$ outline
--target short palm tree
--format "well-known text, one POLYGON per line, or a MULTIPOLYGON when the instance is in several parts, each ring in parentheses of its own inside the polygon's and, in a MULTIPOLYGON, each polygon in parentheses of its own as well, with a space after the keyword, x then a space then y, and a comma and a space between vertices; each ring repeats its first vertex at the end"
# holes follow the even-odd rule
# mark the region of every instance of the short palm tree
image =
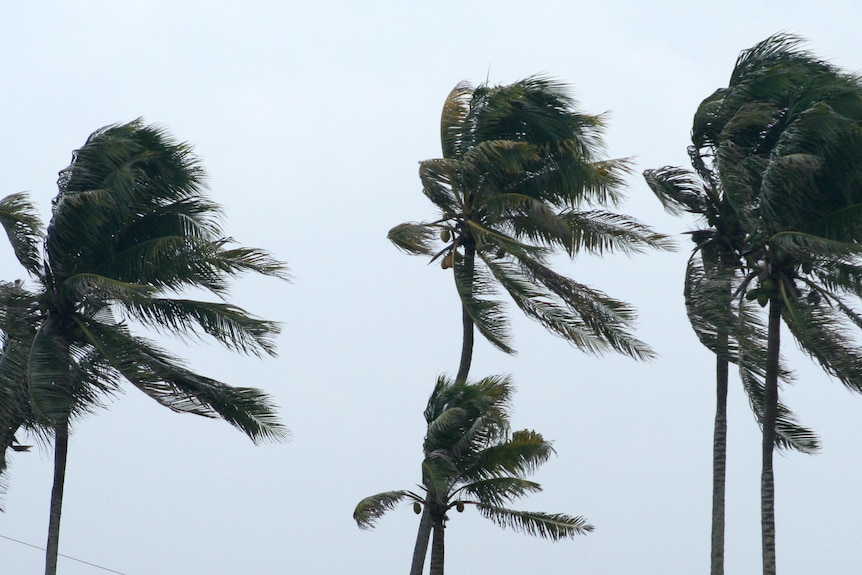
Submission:
POLYGON ((189 145, 176 142, 161 129, 138 121, 98 129, 73 156, 72 164, 61 173, 42 252, 38 249, 41 230, 32 216, 35 212, 21 195, 5 200, 17 218, 0 218, 11 240, 16 256, 39 285, 28 308, 32 334, 22 381, 18 372, 0 369, 1 387, 26 385, 30 409, 38 423, 51 429, 55 446, 55 464, 45 574, 55 574, 70 420, 95 408, 127 382, 171 410, 227 420, 255 441, 280 438, 285 435, 267 395, 254 388, 235 388, 192 371, 180 359, 133 332, 131 324, 170 333, 211 336, 232 350, 257 355, 274 353, 272 336, 278 332, 277 324, 252 316, 232 304, 180 298, 185 289, 202 289, 222 298, 227 295, 228 280, 245 270, 284 278, 284 266, 261 250, 232 246, 219 225, 220 208, 205 196, 205 174, 189 145))
POLYGON ((862 234, 862 167, 857 160, 862 154, 862 82, 799 48, 800 39, 780 33, 741 53, 727 87, 717 91, 700 106, 693 131, 694 146, 710 157, 715 176, 739 225, 747 273, 734 291, 739 309, 754 309, 751 300, 768 307, 762 419, 763 439, 762 502, 763 574, 775 574, 774 478, 772 461, 777 431, 780 366, 780 325, 783 320, 798 345, 848 388, 862 392, 862 358, 851 332, 862 325, 862 319, 852 308, 849 299, 862 297, 862 268, 859 244, 862 234))
POLYGON ((622 200, 623 177, 629 170, 627 161, 602 159, 603 117, 580 113, 563 85, 545 78, 533 77, 505 86, 458 84, 447 97, 440 120, 443 157, 419 163, 423 191, 441 213, 435 221, 397 225, 388 236, 404 252, 440 259, 443 269, 451 269, 462 306, 463 342, 457 381, 466 380, 472 358, 474 327, 498 349, 513 353, 502 303, 493 298, 499 285, 523 312, 585 352, 597 353, 613 349, 638 359, 652 358, 652 350, 629 332, 636 311, 627 304, 553 271, 547 264, 556 247, 573 257, 583 251, 595 254, 616 250, 628 253, 669 246, 666 238, 631 218, 600 207, 622 200))
POLYGON ((507 377, 489 377, 474 383, 453 381, 440 376, 424 413, 427 424, 427 433, 423 444, 422 485, 424 496, 408 490, 388 491, 365 498, 355 507, 354 518, 361 529, 371 528, 382 515, 403 501, 412 501, 415 511, 422 514, 410 575, 421 575, 429 539, 433 535, 430 571, 431 575, 443 575, 444 531, 449 512, 454 508, 460 513, 469 505, 502 527, 508 527, 536 536, 557 540, 589 532, 594 529, 583 518, 566 515, 518 511, 507 508, 506 504, 529 493, 541 491, 540 485, 525 478, 553 454, 552 445, 534 430, 509 431, 508 408, 513 388, 507 377))

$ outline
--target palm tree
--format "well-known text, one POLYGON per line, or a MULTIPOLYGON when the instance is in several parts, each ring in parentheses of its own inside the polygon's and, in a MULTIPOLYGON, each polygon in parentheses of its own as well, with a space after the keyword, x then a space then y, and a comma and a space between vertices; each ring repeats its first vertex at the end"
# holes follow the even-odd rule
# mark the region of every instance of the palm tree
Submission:
POLYGON ((862 358, 850 329, 862 326, 862 319, 851 307, 847 297, 862 297, 862 271, 859 242, 862 237, 862 168, 857 161, 862 151, 862 80, 844 73, 800 48, 800 38, 780 33, 741 53, 727 86, 706 99, 697 113, 692 135, 695 147, 711 159, 712 168, 741 230, 746 273, 734 292, 739 310, 753 309, 753 300, 768 308, 763 382, 761 506, 764 574, 775 574, 774 474, 772 461, 779 415, 780 325, 783 320, 799 346, 848 388, 862 392, 862 358))
MULTIPOLYGON (((724 575, 725 496, 727 420, 727 403, 729 363, 738 364, 742 382, 758 422, 763 418, 763 378, 765 374, 765 332, 756 315, 751 314, 732 297, 746 277, 746 244, 738 222, 704 151, 691 146, 689 150, 693 171, 668 166, 644 172, 645 180, 670 214, 692 213, 706 225, 689 233, 696 246, 687 262, 684 291, 686 308, 694 330, 700 340, 716 357, 716 404, 713 445, 713 475, 711 543, 711 575, 724 575)), ((819 447, 818 439, 812 431, 798 425, 796 417, 780 402, 777 410, 775 447, 793 449, 806 453, 815 453, 819 447)), ((791 375, 784 370, 779 375, 788 382, 791 375)))
POLYGON ((594 530, 583 518, 566 515, 518 511, 507 508, 506 504, 529 493, 541 491, 540 485, 525 478, 553 455, 552 445, 537 432, 530 430, 510 431, 508 409, 513 387, 507 377, 493 376, 471 383, 439 377, 424 413, 428 431, 423 444, 422 483, 424 496, 408 490, 388 491, 365 498, 355 507, 354 518, 361 529, 372 528, 382 515, 403 501, 412 501, 415 512, 422 514, 410 575, 421 575, 429 539, 433 535, 430 574, 443 575, 444 545, 444 529, 453 508, 461 513, 468 504, 500 526, 554 540, 576 536, 594 530))
POLYGON ((504 86, 458 84, 447 97, 441 117, 442 158, 422 161, 419 170, 424 193, 441 212, 435 221, 397 225, 388 236, 404 252, 440 259, 443 269, 451 269, 462 306, 463 340, 457 382, 466 380, 472 359, 474 327, 499 350, 513 353, 502 303, 493 298, 499 285, 524 313, 586 352, 599 353, 612 349, 638 359, 651 358, 653 351, 629 332, 636 311, 625 303, 555 272, 548 267, 548 258, 560 247, 571 257, 582 251, 600 255, 607 251, 639 252, 647 248, 669 248, 667 239, 629 217, 592 206, 616 205, 622 198, 623 177, 630 170, 627 161, 602 159, 604 118, 580 113, 562 84, 537 76, 504 86))
MULTIPOLYGON (((170 333, 210 336, 232 350, 255 355, 274 355, 272 336, 278 332, 277 324, 255 317, 227 302, 200 301, 180 297, 184 289, 204 289, 223 299, 227 294, 229 279, 245 270, 283 278, 285 267, 261 250, 232 246, 219 225, 220 208, 205 196, 204 171, 188 144, 174 142, 162 129, 136 121, 97 130, 73 156, 71 165, 61 172, 42 254, 37 250, 38 226, 13 223, 11 236, 16 255, 39 286, 29 315, 33 330, 22 382, 18 373, 11 381, 2 369, 3 386, 26 385, 31 410, 40 424, 51 428, 55 445, 54 472, 45 573, 55 575, 70 421, 102 404, 106 397, 116 394, 125 381, 173 411, 225 419, 256 441, 282 438, 285 432, 267 395, 254 388, 235 388, 190 370, 182 360, 133 332, 130 323, 170 333)), ((34 210, 19 196, 19 212, 33 214, 34 210)))

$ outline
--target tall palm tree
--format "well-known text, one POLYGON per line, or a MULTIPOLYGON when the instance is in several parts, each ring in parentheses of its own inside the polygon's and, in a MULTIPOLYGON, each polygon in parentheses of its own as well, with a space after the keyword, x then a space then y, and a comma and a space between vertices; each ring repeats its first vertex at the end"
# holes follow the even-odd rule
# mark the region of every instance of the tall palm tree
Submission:
POLYGON ((525 478, 553 454, 552 445, 537 432, 530 430, 510 431, 508 409, 513 388, 508 378, 496 376, 470 383, 439 377, 424 413, 428 431, 423 444, 422 485, 424 496, 408 490, 388 491, 365 498, 355 507, 354 518, 361 529, 372 528, 382 515, 403 501, 412 501, 415 511, 422 514, 410 575, 421 575, 429 538, 433 535, 430 571, 431 575, 442 575, 444 559, 444 529, 453 508, 461 513, 469 504, 500 526, 554 540, 585 534, 594 529, 583 518, 565 515, 518 511, 505 507, 508 503, 529 493, 541 491, 540 485, 525 478))
MULTIPOLYGON (((232 350, 255 355, 275 355, 272 339, 279 327, 226 302, 202 301, 180 297, 184 289, 204 289, 223 299, 227 294, 229 279, 245 270, 283 278, 285 267, 261 250, 234 246, 221 230, 219 207, 205 196, 204 171, 189 145, 176 142, 161 129, 138 121, 109 126, 94 132, 61 174, 41 255, 37 249, 38 227, 23 228, 13 221, 11 234, 16 255, 38 284, 30 316, 34 333, 28 349, 24 381, 4 380, 3 385, 27 385, 30 406, 38 421, 52 430, 55 448, 54 473, 45 574, 55 575, 70 421, 98 406, 127 382, 171 410, 227 420, 255 441, 282 438, 284 433, 268 396, 255 388, 235 388, 190 370, 182 360, 133 332, 131 324, 170 333, 210 336, 232 350)), ((26 204, 19 211, 34 213, 26 204)))
POLYGON ((668 239, 630 217, 598 207, 617 203, 622 199, 623 177, 630 170, 627 161, 603 159, 603 117, 580 113, 563 84, 541 77, 532 77, 504 86, 457 84, 445 101, 441 121, 442 158, 422 161, 419 170, 424 193, 441 212, 435 221, 397 225, 388 236, 404 252, 440 259, 443 269, 451 269, 462 306, 463 339, 457 382, 466 380, 472 359, 474 327, 499 350, 513 353, 502 303, 493 298, 499 285, 524 313, 584 351, 597 354, 612 349, 641 360, 652 357, 652 350, 629 332, 636 311, 629 305, 553 271, 547 261, 558 247, 572 257, 582 251, 599 255, 607 251, 639 252, 647 248, 669 248, 668 239))
MULTIPOLYGON (((687 311, 693 328, 700 340, 716 357, 716 406, 713 440, 713 473, 710 575, 724 575, 725 491, 727 448, 727 399, 730 362, 738 365, 742 382, 758 422, 762 421, 766 347, 764 326, 743 306, 739 306, 733 295, 745 279, 747 245, 739 224, 704 151, 691 146, 689 150, 693 171, 668 166, 644 172, 646 181, 668 212, 677 215, 688 213, 698 216, 704 226, 689 233, 696 246, 687 262, 684 294, 687 311)), ((780 402, 777 410, 775 447, 793 449, 806 453, 815 453, 820 446, 815 433, 798 425, 796 417, 780 402)), ((783 371, 779 375, 785 380, 790 380, 790 373, 783 371)))
POLYGON ((693 131, 693 145, 711 159, 713 169, 743 234, 746 274, 734 292, 739 309, 753 308, 751 300, 768 307, 762 417, 763 440, 762 447, 761 505, 764 575, 776 573, 773 459, 779 413, 780 325, 783 321, 798 344, 830 374, 854 391, 862 391, 862 358, 851 330, 862 325, 862 319, 851 307, 848 297, 862 297, 862 266, 859 243, 862 238, 862 167, 857 160, 862 154, 862 80, 844 73, 800 48, 800 38, 780 33, 741 53, 727 88, 720 89, 700 106, 693 131))

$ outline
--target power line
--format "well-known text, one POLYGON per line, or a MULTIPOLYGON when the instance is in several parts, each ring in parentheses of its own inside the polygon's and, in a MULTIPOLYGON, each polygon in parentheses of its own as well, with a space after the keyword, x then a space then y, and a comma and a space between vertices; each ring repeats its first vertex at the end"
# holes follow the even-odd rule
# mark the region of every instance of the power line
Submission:
MULTIPOLYGON (((103 570, 112 573, 120 575, 127 575, 121 572, 111 569, 86 561, 60 553, 57 554, 59 556, 103 570)), ((0 538, 15 542, 38 550, 45 551, 45 548, 40 547, 0 534, 0 538)))

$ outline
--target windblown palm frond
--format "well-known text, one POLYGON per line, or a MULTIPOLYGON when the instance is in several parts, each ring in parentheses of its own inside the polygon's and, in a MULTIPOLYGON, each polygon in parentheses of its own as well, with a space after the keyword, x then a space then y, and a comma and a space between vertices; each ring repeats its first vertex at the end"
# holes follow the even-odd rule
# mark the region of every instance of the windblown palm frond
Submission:
POLYGON ((559 514, 552 514, 511 510, 506 508, 477 504, 477 508, 483 516, 491 520, 502 528, 510 528, 517 532, 521 532, 545 539, 558 540, 592 532, 595 528, 582 517, 559 514))
POLYGON ((37 277, 41 271, 41 261, 39 247, 43 236, 42 225, 35 208, 30 202, 27 194, 19 193, 10 195, 0 200, 0 222, 9 240, 15 256, 28 273, 37 277))
POLYGON ((377 520, 381 517, 388 511, 394 508, 405 499, 410 499, 421 504, 423 499, 409 491, 400 490, 380 493, 372 496, 367 497, 359 502, 354 510, 353 517, 360 529, 372 529, 376 524, 377 520))

